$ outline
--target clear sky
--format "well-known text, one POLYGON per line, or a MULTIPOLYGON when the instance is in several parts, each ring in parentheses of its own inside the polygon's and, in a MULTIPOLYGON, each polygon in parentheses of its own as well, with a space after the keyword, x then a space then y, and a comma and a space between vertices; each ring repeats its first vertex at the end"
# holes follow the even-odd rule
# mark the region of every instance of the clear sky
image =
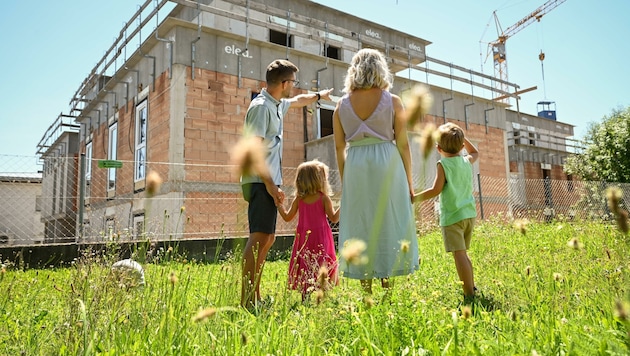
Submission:
MULTIPOLYGON (((81 83, 117 37, 125 22, 129 20, 143 1, 127 0, 88 1, 84 0, 34 1, 6 1, 0 14, 0 33, 4 33, 0 61, 0 154, 34 156, 38 142, 60 113, 68 114, 70 100, 81 83)), ((555 101, 558 120, 575 126, 576 137, 582 137, 589 122, 598 122, 616 108, 630 106, 630 48, 627 37, 630 33, 630 0, 567 0, 542 18, 541 22, 529 25, 507 40, 508 80, 525 88, 538 85, 538 90, 521 95, 520 111, 536 115, 538 101, 555 101), (545 53, 543 84, 541 65, 538 56, 541 50, 545 53)), ((427 55, 463 67, 492 74, 494 69, 491 59, 485 61, 488 43, 498 37, 493 14, 495 10, 504 30, 544 4, 545 0, 317 0, 317 2, 432 42, 427 48, 427 55)), ((431 75, 428 82, 448 88, 450 83, 439 83, 437 77, 431 75)), ((425 73, 418 72, 418 79, 424 81, 425 73)), ((460 91, 467 92, 471 86, 465 85, 460 91)))

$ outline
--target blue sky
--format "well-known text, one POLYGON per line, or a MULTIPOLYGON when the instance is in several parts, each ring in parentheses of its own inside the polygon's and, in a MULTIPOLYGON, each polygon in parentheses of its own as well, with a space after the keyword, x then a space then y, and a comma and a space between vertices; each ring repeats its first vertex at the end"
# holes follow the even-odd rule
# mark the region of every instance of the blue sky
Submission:
MULTIPOLYGON (((0 32, 5 34, 0 62, 0 154, 34 156, 37 144, 46 130, 62 112, 67 115, 71 98, 81 83, 117 37, 125 22, 130 19, 142 2, 130 0, 88 1, 82 0, 6 1, 0 14, 0 32)), ((576 137, 584 136, 588 123, 598 122, 616 108, 630 106, 630 68, 627 64, 630 52, 626 37, 630 34, 630 0, 567 0, 537 22, 528 26, 507 40, 508 80, 526 88, 538 85, 538 90, 521 95, 520 110, 532 114, 537 112, 537 101, 555 101, 558 120, 574 125, 576 137), (538 56, 541 50, 545 53, 543 86, 541 65, 538 56)), ((491 60, 485 61, 488 43, 498 37, 492 13, 496 10, 502 28, 506 29, 543 4, 545 0, 485 0, 481 1, 459 0, 442 1, 406 0, 317 0, 317 2, 433 42, 427 48, 427 55, 460 66, 489 74, 494 73, 491 60)), ((438 83, 439 79, 430 77, 428 82, 449 88, 449 83, 438 83)), ((418 72, 419 80, 425 80, 425 73, 418 72)), ((470 87, 466 85, 460 91, 466 92, 470 87)))

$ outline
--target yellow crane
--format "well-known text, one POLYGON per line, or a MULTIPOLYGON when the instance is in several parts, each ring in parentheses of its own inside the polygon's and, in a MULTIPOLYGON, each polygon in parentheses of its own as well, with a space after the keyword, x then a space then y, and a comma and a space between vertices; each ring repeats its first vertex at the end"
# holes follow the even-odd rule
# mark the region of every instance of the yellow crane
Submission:
MULTIPOLYGON (((495 10, 493 14, 497 31, 499 34, 497 39, 489 43, 487 59, 492 54, 494 65, 494 76, 505 82, 508 80, 506 47, 505 46, 507 39, 514 35, 535 21, 540 21, 542 17, 567 0, 550 0, 514 24, 503 31, 500 24, 495 10)), ((501 82, 495 82, 495 88, 506 92, 509 90, 508 85, 501 82)), ((539 56, 542 65, 545 56, 542 50, 539 56)), ((503 100, 508 98, 503 96, 494 100, 503 100)))

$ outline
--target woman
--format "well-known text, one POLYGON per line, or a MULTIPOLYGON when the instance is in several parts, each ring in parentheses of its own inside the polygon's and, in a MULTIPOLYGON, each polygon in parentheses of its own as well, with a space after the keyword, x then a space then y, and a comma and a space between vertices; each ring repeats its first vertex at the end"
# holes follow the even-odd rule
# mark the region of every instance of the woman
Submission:
POLYGON ((411 157, 402 100, 389 92, 393 78, 383 54, 374 49, 362 49, 352 59, 345 81, 344 95, 338 103, 333 116, 333 123, 337 162, 343 185, 340 216, 339 245, 341 250, 353 239, 363 240, 366 247, 366 259, 357 259, 365 263, 342 263, 340 267, 346 277, 360 280, 365 293, 371 293, 372 278, 379 278, 383 288, 389 288, 389 277, 408 274, 418 269, 418 251, 412 202, 414 194, 411 171, 411 157))

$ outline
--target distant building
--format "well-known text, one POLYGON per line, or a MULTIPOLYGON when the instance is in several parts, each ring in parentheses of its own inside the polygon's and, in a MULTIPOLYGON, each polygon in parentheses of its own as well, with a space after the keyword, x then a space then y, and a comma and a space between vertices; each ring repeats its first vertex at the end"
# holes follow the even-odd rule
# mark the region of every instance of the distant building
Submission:
POLYGON ((30 245, 44 242, 44 225, 40 220, 40 203, 39 198, 42 192, 41 176, 35 174, 29 175, 22 174, 18 175, 8 175, 0 176, 0 245, 30 245))
POLYGON ((41 220, 45 227, 44 242, 48 243, 71 242, 75 241, 77 225, 78 205, 79 153, 79 125, 72 122, 68 116, 60 115, 49 128, 38 145, 38 152, 41 156, 43 163, 42 177, 41 220))

